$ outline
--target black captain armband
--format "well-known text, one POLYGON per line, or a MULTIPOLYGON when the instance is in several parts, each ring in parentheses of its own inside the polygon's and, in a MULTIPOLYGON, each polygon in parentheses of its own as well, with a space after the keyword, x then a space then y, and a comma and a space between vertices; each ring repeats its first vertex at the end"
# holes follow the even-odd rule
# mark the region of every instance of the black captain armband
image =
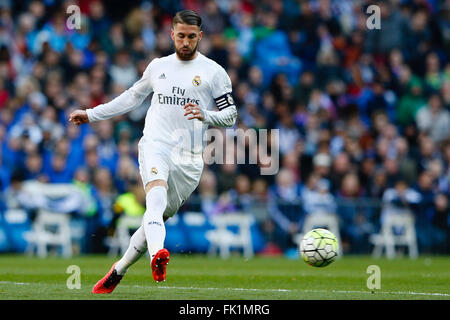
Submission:
POLYGON ((235 105, 231 93, 227 93, 215 99, 214 99, 217 106, 219 110, 222 110, 228 107, 235 105))

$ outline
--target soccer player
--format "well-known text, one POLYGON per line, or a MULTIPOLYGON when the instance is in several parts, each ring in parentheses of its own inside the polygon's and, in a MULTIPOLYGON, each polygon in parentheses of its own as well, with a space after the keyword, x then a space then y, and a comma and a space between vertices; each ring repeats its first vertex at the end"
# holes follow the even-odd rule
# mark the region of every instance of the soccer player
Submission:
POLYGON ((77 110, 70 114, 69 120, 77 125, 111 118, 128 112, 141 105, 149 94, 154 93, 146 116, 143 136, 139 143, 139 168, 146 194, 146 210, 140 227, 131 237, 129 246, 122 258, 113 265, 111 269, 92 289, 92 293, 111 293, 131 266, 148 250, 153 277, 156 282, 165 281, 166 275, 166 267, 170 258, 168 250, 163 247, 166 234, 164 222, 173 216, 198 185, 203 168, 203 134, 209 125, 228 127, 234 125, 237 115, 237 110, 231 95, 232 87, 231 81, 225 70, 215 62, 196 50, 202 37, 201 18, 194 10, 183 10, 174 15, 171 35, 176 52, 168 56, 152 60, 144 72, 142 78, 130 88, 111 101, 86 110, 77 110), (219 111, 213 110, 216 105, 219 111))

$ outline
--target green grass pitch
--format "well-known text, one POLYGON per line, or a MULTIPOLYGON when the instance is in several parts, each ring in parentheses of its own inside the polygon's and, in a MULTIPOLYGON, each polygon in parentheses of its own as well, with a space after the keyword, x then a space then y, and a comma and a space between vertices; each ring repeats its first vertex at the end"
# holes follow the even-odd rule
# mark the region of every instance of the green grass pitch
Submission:
POLYGON ((404 258, 393 260, 380 259, 376 260, 366 256, 345 256, 324 268, 314 268, 299 260, 292 260, 280 257, 257 257, 247 260, 236 255, 227 261, 202 255, 173 254, 168 268, 167 281, 162 283, 154 283, 147 258, 143 258, 133 266, 113 293, 108 295, 91 295, 92 287, 110 268, 115 259, 107 256, 84 256, 67 259, 55 257, 44 259, 15 255, 0 255, 0 299, 61 299, 65 300, 78 299, 187 300, 295 300, 312 299, 316 300, 331 299, 371 299, 407 300, 412 299, 443 299, 450 300, 450 256, 432 256, 411 260, 404 258), (371 265, 380 266, 381 276, 381 288, 372 291, 367 288, 367 281, 370 276, 366 269, 371 265), (65 272, 70 265, 77 265, 80 269, 81 289, 67 289, 67 280, 71 275, 65 272))

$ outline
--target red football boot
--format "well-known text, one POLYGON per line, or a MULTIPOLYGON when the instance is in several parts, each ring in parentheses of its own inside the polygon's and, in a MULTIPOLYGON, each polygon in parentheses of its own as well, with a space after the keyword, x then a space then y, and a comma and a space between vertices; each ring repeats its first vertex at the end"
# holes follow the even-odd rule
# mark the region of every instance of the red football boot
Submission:
POLYGON ((151 262, 151 267, 154 280, 157 282, 165 281, 166 275, 166 267, 169 262, 170 258, 170 255, 168 250, 163 248, 156 253, 151 262))
POLYGON ((92 291, 93 294, 100 294, 111 293, 119 283, 123 277, 122 275, 118 275, 116 270, 114 268, 116 264, 117 263, 114 263, 110 271, 100 280, 99 280, 93 288, 92 291))

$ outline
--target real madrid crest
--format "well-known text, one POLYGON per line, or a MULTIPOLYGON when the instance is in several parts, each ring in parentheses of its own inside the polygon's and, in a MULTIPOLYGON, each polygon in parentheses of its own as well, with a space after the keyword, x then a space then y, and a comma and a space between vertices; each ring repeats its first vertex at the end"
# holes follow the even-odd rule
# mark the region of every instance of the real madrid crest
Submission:
POLYGON ((196 75, 192 81, 193 85, 195 86, 199 86, 201 83, 200 75, 199 77, 197 74, 197 77, 196 75))
POLYGON ((229 105, 233 105, 234 103, 234 101, 231 95, 231 94, 228 93, 227 96, 227 100, 229 105))

